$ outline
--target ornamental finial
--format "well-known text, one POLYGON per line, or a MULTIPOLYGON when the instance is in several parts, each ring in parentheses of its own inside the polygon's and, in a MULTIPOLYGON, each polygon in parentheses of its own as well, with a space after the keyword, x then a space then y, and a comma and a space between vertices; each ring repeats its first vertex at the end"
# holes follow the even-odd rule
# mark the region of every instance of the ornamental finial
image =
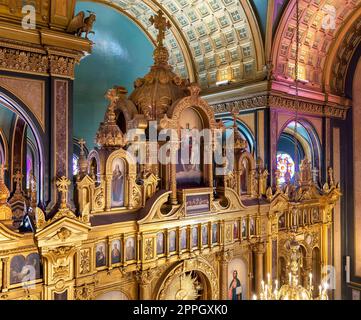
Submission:
POLYGON ((163 12, 160 9, 157 13, 157 15, 151 17, 149 20, 154 27, 158 30, 157 42, 157 46, 159 47, 163 47, 163 42, 165 38, 165 32, 172 27, 170 23, 164 16, 163 12))
POLYGON ((58 191, 61 195, 61 198, 60 209, 65 209, 69 207, 67 207, 67 203, 68 193, 69 187, 71 183, 69 179, 67 177, 63 176, 57 180, 56 184, 58 191))

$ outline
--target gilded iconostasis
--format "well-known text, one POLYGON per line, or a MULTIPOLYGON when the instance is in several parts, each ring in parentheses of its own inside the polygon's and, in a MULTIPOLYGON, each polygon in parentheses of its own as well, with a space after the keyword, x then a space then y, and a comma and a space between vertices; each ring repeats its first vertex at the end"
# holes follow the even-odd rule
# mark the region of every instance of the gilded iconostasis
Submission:
POLYGON ((29 3, 2 1, 0 8, 0 300, 360 300, 361 276, 359 197, 360 170, 359 165, 359 103, 361 0, 227 0, 193 1, 184 0, 120 1, 41 0, 29 3))

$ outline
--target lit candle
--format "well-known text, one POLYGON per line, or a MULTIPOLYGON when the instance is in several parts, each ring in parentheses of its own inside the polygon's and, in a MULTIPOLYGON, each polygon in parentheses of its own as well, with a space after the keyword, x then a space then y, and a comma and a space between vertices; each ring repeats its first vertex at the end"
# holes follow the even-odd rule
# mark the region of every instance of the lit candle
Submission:
POLYGON ((267 277, 268 281, 268 285, 270 285, 270 274, 268 272, 267 277))
POLYGON ((253 300, 257 300, 257 295, 255 293, 253 296, 253 300))
POLYGON ((264 286, 265 284, 263 280, 261 282, 262 291, 264 291, 264 286))
POLYGON ((289 284, 291 284, 292 276, 291 272, 290 274, 289 272, 289 284))
POLYGON ((322 288, 320 284, 319 289, 319 293, 321 296, 322 290, 322 288))
POLYGON ((278 289, 278 280, 275 280, 275 285, 277 291, 278 289))
POLYGON ((310 283, 310 287, 312 287, 312 273, 310 273, 309 276, 310 283))

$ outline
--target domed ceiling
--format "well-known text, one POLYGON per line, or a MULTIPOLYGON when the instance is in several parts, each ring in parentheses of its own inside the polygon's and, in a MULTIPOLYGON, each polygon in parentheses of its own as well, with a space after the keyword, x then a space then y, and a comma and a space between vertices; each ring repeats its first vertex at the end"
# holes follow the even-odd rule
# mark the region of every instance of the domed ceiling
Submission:
MULTIPOLYGON (((248 0, 241 1, 237 0, 211 0, 207 1, 195 0, 160 0, 156 1, 144 0, 98 0, 97 2, 109 5, 125 14, 141 27, 152 41, 156 38, 157 32, 149 21, 149 17, 161 9, 172 23, 172 27, 166 34, 166 44, 170 52, 170 63, 178 74, 193 81, 197 80, 203 88, 215 86, 216 82, 226 80, 234 82, 242 82, 263 76, 264 57, 261 33, 258 25, 256 16, 248 0)), ((259 10, 259 14, 264 17, 265 8, 256 1, 255 5, 259 10)))
MULTIPOLYGON (((322 78, 328 53, 341 28, 343 27, 350 17, 361 5, 361 0, 300 0, 300 40, 301 44, 299 54, 300 67, 299 68, 299 78, 305 81, 306 84, 316 89, 322 89, 322 78)), ((295 75, 296 45, 296 29, 297 23, 296 2, 292 1, 287 6, 280 22, 274 41, 273 59, 275 67, 275 74, 278 79, 283 80, 292 80, 295 75)))

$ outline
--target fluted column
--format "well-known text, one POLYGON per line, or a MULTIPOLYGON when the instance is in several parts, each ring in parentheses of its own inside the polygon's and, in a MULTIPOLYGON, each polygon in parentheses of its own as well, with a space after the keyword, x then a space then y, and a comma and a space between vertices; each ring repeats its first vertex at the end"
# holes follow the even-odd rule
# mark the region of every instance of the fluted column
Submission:
POLYGON ((223 300, 228 300, 228 267, 229 263, 232 259, 233 255, 233 251, 229 250, 225 251, 218 252, 219 268, 220 272, 219 277, 220 299, 223 300))
POLYGON ((253 246, 253 250, 255 259, 255 289, 257 293, 257 295, 259 295, 261 291, 261 283, 264 278, 264 255, 266 248, 264 243, 258 243, 253 246))

